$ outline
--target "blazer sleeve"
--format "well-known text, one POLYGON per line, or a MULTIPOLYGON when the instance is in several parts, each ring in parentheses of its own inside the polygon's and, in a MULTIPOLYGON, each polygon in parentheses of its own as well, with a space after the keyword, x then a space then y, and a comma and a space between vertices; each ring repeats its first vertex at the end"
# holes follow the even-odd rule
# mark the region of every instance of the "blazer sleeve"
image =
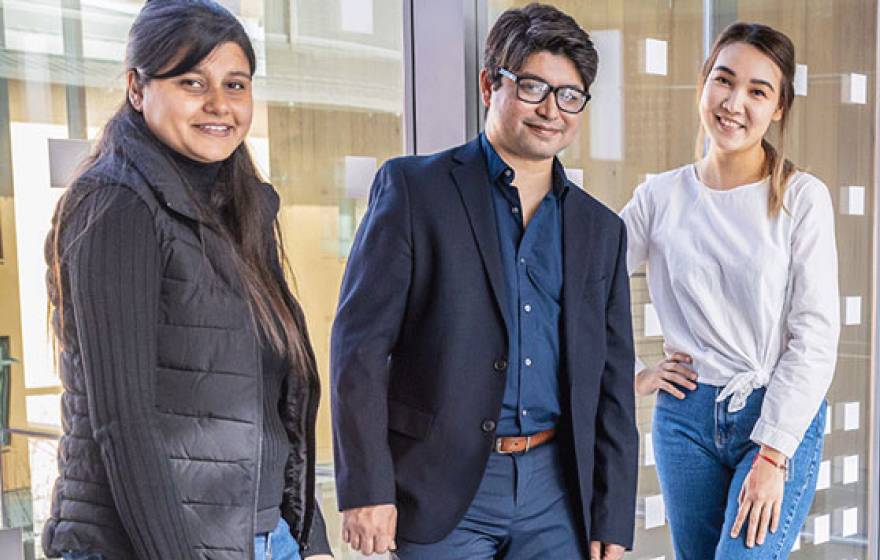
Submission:
POLYGON ((405 178, 393 159, 383 165, 374 179, 368 209, 356 235, 342 284, 339 305, 331 336, 331 398, 338 505, 341 510, 373 505, 394 503, 396 498, 394 470, 387 435, 388 415, 387 398, 389 382, 388 361, 397 340, 405 314, 413 266, 411 215, 405 178))
POLYGON ((629 280, 626 263, 626 228, 620 223, 619 243, 611 288, 606 310, 606 361, 602 377, 596 419, 596 436, 590 540, 623 545, 628 549, 632 549, 635 517, 638 465, 638 434, 635 419, 635 397, 632 374, 634 353, 630 303, 629 280))

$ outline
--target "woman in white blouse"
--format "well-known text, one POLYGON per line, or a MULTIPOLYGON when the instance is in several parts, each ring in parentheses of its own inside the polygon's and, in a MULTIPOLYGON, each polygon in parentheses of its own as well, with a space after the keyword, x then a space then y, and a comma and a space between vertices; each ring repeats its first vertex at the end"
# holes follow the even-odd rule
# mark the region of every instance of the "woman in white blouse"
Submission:
POLYGON ((697 162, 654 177, 638 187, 622 213, 629 233, 628 267, 631 272, 647 261, 648 286, 664 332, 666 360, 638 372, 635 387, 640 396, 657 392, 652 440, 677 560, 786 558, 807 515, 814 493, 822 449, 826 394, 835 368, 839 323, 837 265, 832 204, 827 188, 819 179, 794 167, 784 156, 785 127, 794 97, 795 53, 787 36, 762 24, 735 23, 721 33, 702 69, 698 110, 701 122, 697 162), (780 127, 775 148, 764 137, 773 122, 780 127), (702 156, 706 137, 709 151, 702 156))

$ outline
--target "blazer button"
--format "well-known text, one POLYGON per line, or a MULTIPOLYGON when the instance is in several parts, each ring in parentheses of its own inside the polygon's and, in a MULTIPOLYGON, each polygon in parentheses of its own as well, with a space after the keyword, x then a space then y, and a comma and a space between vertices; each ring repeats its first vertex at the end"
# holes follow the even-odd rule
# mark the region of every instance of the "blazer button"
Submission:
POLYGON ((494 362, 493 366, 496 372, 505 372, 508 366, 508 363, 506 359, 499 359, 494 362))
POLYGON ((485 419, 482 423, 481 427, 484 432, 488 433, 494 431, 496 427, 496 422, 490 419, 485 419))

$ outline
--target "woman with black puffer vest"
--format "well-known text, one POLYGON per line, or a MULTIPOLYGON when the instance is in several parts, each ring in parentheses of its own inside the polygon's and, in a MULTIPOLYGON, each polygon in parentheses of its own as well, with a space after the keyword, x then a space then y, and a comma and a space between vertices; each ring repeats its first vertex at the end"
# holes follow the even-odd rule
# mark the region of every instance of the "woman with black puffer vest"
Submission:
POLYGON ((94 153, 58 205, 47 242, 48 282, 63 386, 63 433, 51 516, 42 535, 46 556, 74 560, 149 559, 290 560, 331 558, 322 516, 315 497, 315 423, 319 397, 318 376, 302 310, 288 289, 282 267, 284 260, 276 219, 280 200, 272 187, 262 182, 244 142, 252 121, 255 54, 249 38, 237 18, 213 0, 149 0, 132 26, 127 47, 127 99, 107 124, 94 153))

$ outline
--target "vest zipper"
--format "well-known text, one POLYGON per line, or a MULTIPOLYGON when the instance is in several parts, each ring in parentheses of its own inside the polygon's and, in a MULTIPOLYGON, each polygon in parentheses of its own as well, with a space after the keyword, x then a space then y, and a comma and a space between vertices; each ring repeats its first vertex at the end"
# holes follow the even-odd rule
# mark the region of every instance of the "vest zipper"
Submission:
MULTIPOLYGON (((251 543, 249 557, 255 557, 253 548, 256 535, 255 533, 259 502, 259 493, 262 463, 263 428, 263 380, 262 361, 259 351, 259 334, 256 334, 257 350, 257 362, 259 365, 259 374, 257 378, 257 408, 258 412, 257 421, 258 430, 256 462, 256 471, 254 491, 253 512, 251 523, 250 538, 249 542, 251 543)), ((271 559, 271 553, 269 552, 270 532, 267 535, 267 559, 271 559)))

